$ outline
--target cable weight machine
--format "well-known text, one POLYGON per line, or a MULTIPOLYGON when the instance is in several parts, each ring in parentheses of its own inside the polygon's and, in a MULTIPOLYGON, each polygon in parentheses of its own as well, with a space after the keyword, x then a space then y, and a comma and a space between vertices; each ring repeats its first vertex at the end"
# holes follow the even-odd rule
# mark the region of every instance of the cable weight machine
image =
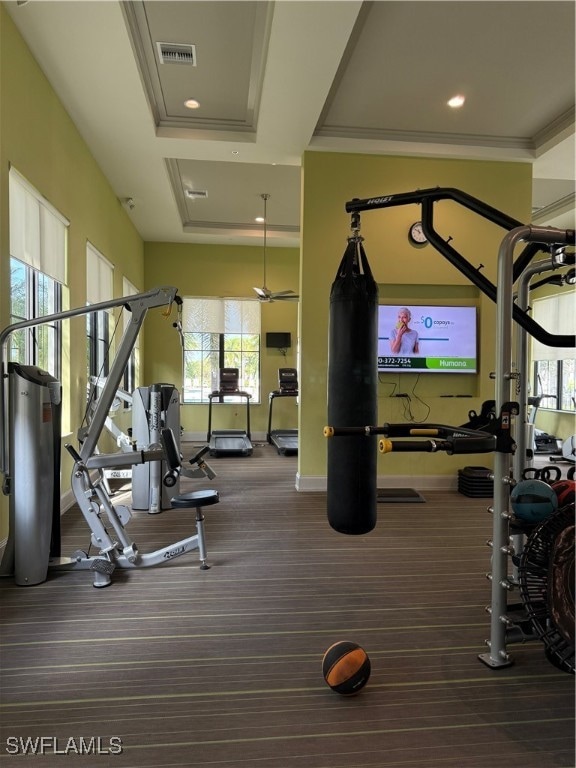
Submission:
POLYGON ((110 584, 115 568, 127 569, 161 565, 194 549, 199 549, 201 568, 207 568, 202 506, 217 503, 219 494, 213 491, 174 497, 175 507, 196 508, 196 534, 150 553, 140 553, 137 545, 125 530, 132 513, 126 506, 112 504, 104 483, 103 468, 121 468, 166 460, 169 467, 162 482, 174 488, 180 475, 214 478, 215 474, 203 459, 203 450, 190 460, 192 470, 185 471, 172 429, 161 429, 161 443, 150 449, 99 455, 97 446, 138 334, 149 309, 164 306, 168 315, 173 305, 182 303, 174 287, 161 287, 141 294, 108 301, 13 324, 0 333, 0 471, 4 477, 3 493, 10 496, 10 531, 0 570, 1 575, 14 575, 16 584, 29 586, 43 582, 50 570, 87 570, 92 572, 94 587, 104 587, 110 584), (61 557, 58 547, 50 546, 50 539, 55 537, 53 521, 59 523, 60 501, 55 477, 59 475, 60 439, 58 411, 48 409, 49 402, 59 407, 60 384, 38 369, 23 379, 27 385, 20 387, 25 401, 36 403, 18 422, 18 431, 13 430, 17 415, 14 364, 6 366, 8 337, 15 331, 120 306, 129 310, 131 315, 105 384, 93 411, 90 424, 78 430, 79 450, 70 445, 65 446, 73 458, 71 485, 76 501, 91 532, 91 544, 99 551, 93 557, 80 550, 67 557, 61 557), (33 450, 40 433, 42 445, 53 444, 53 450, 45 452, 33 450), (49 381, 48 394, 36 391, 44 385, 43 378, 49 381), (55 427, 49 435, 41 425, 55 427))
MULTIPOLYGON (((496 417, 494 469, 490 476, 494 481, 494 500, 488 510, 493 516, 492 538, 488 543, 492 550, 491 572, 486 575, 491 582, 491 603, 487 610, 491 617, 490 638, 486 641, 489 651, 478 658, 493 670, 513 664, 506 644, 527 639, 521 626, 508 613, 507 594, 517 586, 508 574, 509 559, 514 553, 510 528, 511 515, 508 510, 510 488, 514 483, 510 464, 517 447, 513 434, 514 419, 521 411, 521 405, 512 399, 511 383, 519 380, 521 374, 513 369, 511 349, 512 320, 542 344, 559 347, 575 347, 575 335, 550 333, 530 317, 526 308, 513 303, 513 285, 528 268, 535 255, 541 251, 549 252, 555 264, 567 263, 564 248, 575 243, 575 231, 527 226, 460 190, 448 188, 435 188, 362 200, 354 199, 346 203, 346 211, 351 214, 352 236, 347 250, 356 249, 352 272, 357 277, 362 270, 371 278, 360 238, 360 212, 408 204, 420 204, 423 231, 431 245, 497 305, 497 336, 495 381, 496 385, 496 417), (434 205, 441 200, 452 200, 506 230, 498 255, 498 288, 467 261, 434 228, 434 205), (528 243, 514 261, 514 247, 521 242, 528 243)), ((365 533, 374 526, 376 514, 374 490, 377 478, 371 468, 364 470, 360 479, 357 472, 349 471, 343 476, 348 457, 352 468, 356 448, 361 436, 374 447, 367 451, 370 463, 376 446, 374 439, 375 434, 401 435, 398 430, 413 429, 402 425, 358 427, 359 420, 351 417, 353 402, 348 409, 338 402, 346 383, 343 370, 331 365, 333 346, 330 341, 328 378, 329 388, 328 414, 332 425, 324 433, 349 442, 336 463, 331 461, 330 443, 328 453, 328 518, 332 527, 345 533, 365 533), (330 495, 332 484, 338 489, 330 495)), ((460 427, 440 427, 447 439, 439 447, 435 440, 418 445, 419 441, 380 441, 380 450, 387 453, 391 450, 466 452, 465 446, 457 445, 453 451, 448 433, 458 434, 460 427)), ((332 301, 335 286, 342 272, 342 262, 332 288, 330 326, 339 326, 339 337, 350 319, 351 337, 364 326, 368 335, 373 334, 372 317, 357 323, 364 309, 342 312, 332 301), (342 320, 342 314, 351 316, 342 320)), ((375 344, 361 360, 354 358, 354 365, 370 365, 377 355, 375 344)), ((377 377, 373 376, 368 396, 376 399, 377 377)))
MULTIPOLYGON (((137 387, 132 394, 120 389, 116 391, 115 404, 119 406, 111 411, 105 421, 105 428, 111 434, 120 450, 130 454, 135 450, 147 450, 152 447, 161 448, 161 429, 167 427, 173 431, 179 450, 180 444, 180 407, 179 392, 173 384, 158 383, 147 386, 137 387), (114 416, 121 404, 125 404, 131 414, 131 426, 126 434, 115 424, 114 416)), ((171 507, 171 497, 179 493, 179 481, 169 490, 163 480, 168 468, 166 460, 126 468, 118 467, 114 469, 106 468, 102 469, 108 495, 112 495, 109 480, 131 480, 132 508, 138 510, 146 510, 151 514, 156 514, 171 507)), ((86 416, 87 423, 91 422, 93 412, 101 390, 106 384, 106 378, 91 377, 86 416)))

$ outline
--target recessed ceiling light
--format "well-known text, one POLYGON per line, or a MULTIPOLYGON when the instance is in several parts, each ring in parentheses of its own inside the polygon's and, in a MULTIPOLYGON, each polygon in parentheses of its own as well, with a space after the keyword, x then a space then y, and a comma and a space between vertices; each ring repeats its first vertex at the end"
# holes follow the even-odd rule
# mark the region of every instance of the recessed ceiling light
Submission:
POLYGON ((265 221, 264 217, 260 216, 259 216, 255 218, 255 222, 262 223, 265 221))
POLYGON ((184 102, 184 106, 189 109, 197 109, 200 107, 200 103, 195 99, 191 98, 192 99, 188 99, 184 102))
POLYGON ((462 95, 456 95, 448 100, 447 104, 452 108, 459 108, 463 106, 465 102, 465 97, 462 95))

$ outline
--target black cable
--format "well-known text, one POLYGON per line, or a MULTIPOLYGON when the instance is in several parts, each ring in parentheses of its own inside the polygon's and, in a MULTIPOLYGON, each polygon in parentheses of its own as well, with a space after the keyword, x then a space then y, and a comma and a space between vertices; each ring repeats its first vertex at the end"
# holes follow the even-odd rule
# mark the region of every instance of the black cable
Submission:
MULTIPOLYGON (((120 311, 117 319, 106 350, 103 359, 100 369, 96 378, 99 380, 106 364, 109 359, 109 352, 115 337, 120 321, 122 314, 120 311)), ((81 423, 80 427, 88 424, 88 415, 90 407, 92 401, 96 399, 97 386, 95 385, 91 387, 91 391, 88 397, 85 411, 81 423)))
POLYGON ((398 385, 394 382, 387 381, 383 381, 381 377, 381 374, 378 374, 378 382, 381 384, 387 385, 391 385, 392 387, 392 391, 387 396, 392 397, 398 385))
POLYGON ((412 393, 411 391, 412 396, 423 404, 427 408, 427 412, 424 418, 419 420, 412 419, 417 423, 422 423, 427 420, 431 410, 431 406, 428 404, 417 395, 415 391, 419 381, 420 377, 420 373, 419 373, 414 384, 412 388, 412 393))

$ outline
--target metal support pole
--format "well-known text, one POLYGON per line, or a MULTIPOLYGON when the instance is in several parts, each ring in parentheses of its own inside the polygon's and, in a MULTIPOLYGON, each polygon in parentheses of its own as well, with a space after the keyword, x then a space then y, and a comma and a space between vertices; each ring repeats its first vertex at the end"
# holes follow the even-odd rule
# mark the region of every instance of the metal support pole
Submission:
MULTIPOLYGON (((497 448, 494 461, 494 485, 491 586, 491 604, 489 611, 491 620, 490 639, 486 642, 490 653, 479 655, 479 659, 489 667, 496 668, 510 666, 513 662, 506 649, 506 632, 510 621, 507 617, 507 594, 512 585, 508 577, 509 533, 509 515, 508 511, 510 456, 497 448)), ((570 231, 547 228, 524 226, 508 232, 501 242, 498 257, 498 272, 496 369, 495 392, 497 412, 501 412, 503 406, 510 401, 512 370, 511 339, 513 299, 513 255, 516 244, 522 240, 547 244, 566 244, 575 233, 570 231)), ((510 418, 503 427, 511 428, 510 418)))

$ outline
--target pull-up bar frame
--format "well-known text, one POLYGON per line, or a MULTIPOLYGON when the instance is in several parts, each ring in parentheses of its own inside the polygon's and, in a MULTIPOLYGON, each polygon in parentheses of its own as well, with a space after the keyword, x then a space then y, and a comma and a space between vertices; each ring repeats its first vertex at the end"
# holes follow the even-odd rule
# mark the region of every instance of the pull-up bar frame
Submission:
MULTIPOLYGON (((527 226, 468 194, 454 188, 436 188, 370 198, 363 200, 355 199, 346 203, 346 211, 352 214, 352 226, 358 231, 360 227, 359 212, 414 203, 421 205, 423 230, 430 244, 497 305, 497 324, 495 385, 496 405, 498 413, 511 406, 511 382, 515 375, 512 369, 512 322, 516 321, 523 330, 545 345, 555 347, 576 347, 575 335, 551 334, 532 319, 524 300, 514 303, 513 286, 517 279, 523 287, 523 273, 531 274, 530 262, 537 253, 544 250, 556 257, 563 253, 564 247, 575 245, 575 230, 527 226), (508 231, 501 242, 498 257, 498 289, 435 231, 433 219, 434 203, 446 199, 455 201, 508 231), (528 244, 514 262, 514 249, 520 241, 528 244)), ((479 654, 479 660, 494 670, 511 665, 513 661, 507 650, 507 642, 514 642, 518 637, 517 628, 507 614, 508 607, 507 592, 516 586, 508 574, 508 558, 513 552, 510 536, 509 490, 511 482, 509 453, 514 451, 514 442, 496 445, 494 464, 494 498, 491 510, 493 515, 492 554, 491 572, 488 576, 491 582, 491 604, 487 609, 491 618, 490 637, 486 642, 488 653, 479 654)))
MULTIPOLYGON (((526 225, 480 200, 458 189, 437 187, 405 193, 386 195, 364 199, 354 199, 346 203, 345 210, 353 215, 354 226, 359 227, 359 212, 419 203, 421 207, 421 220, 424 233, 432 246, 438 251, 469 280, 495 303, 499 295, 496 286, 468 261, 439 234, 434 227, 434 203, 445 200, 452 200, 500 227, 509 231, 526 225)), ((525 311, 515 304, 513 310, 513 319, 517 322, 531 335, 544 345, 556 347, 576 347, 576 336, 551 334, 539 324, 525 311)), ((551 243, 530 241, 514 262, 512 274, 514 283, 537 253, 551 243)), ((566 230, 564 245, 574 245, 575 239, 574 230, 566 230)), ((536 228, 540 231, 548 228, 536 228)))

